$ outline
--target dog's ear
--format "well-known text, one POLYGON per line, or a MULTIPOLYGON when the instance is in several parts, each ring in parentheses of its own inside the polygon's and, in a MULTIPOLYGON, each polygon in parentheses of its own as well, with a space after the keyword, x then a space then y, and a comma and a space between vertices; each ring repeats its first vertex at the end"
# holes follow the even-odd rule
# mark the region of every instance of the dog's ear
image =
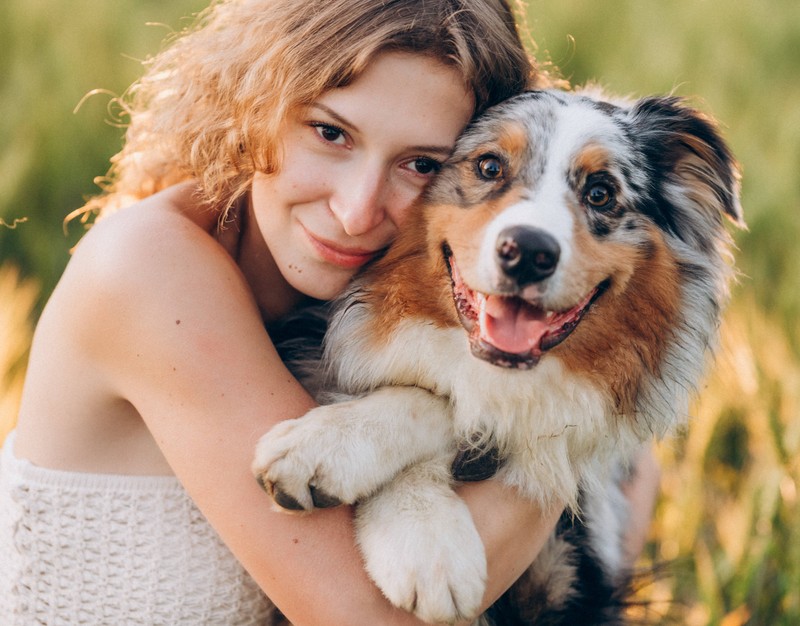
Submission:
POLYGON ((660 206, 655 208, 659 217, 669 229, 688 243, 702 246, 709 232, 708 226, 721 227, 722 216, 727 216, 736 226, 745 227, 739 199, 739 169, 728 147, 712 119, 687 105, 678 97, 645 98, 635 103, 630 111, 635 141, 643 154, 656 183, 650 198, 660 206))

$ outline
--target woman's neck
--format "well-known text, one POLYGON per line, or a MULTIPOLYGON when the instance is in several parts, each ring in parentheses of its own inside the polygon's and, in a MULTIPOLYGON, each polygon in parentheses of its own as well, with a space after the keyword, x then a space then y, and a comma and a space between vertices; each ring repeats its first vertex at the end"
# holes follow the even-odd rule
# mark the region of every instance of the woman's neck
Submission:
POLYGON ((286 281, 276 263, 261 233, 252 210, 249 192, 231 210, 237 213, 232 217, 239 235, 236 247, 232 254, 247 281, 265 324, 275 323, 309 299, 297 290, 286 281))

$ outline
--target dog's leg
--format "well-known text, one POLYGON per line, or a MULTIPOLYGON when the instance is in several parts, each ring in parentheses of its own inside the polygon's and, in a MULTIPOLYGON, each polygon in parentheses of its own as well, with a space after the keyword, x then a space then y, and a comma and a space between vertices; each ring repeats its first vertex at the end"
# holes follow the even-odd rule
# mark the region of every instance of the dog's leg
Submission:
POLYGON ((369 575, 392 603, 414 613, 425 622, 452 623, 460 619, 474 618, 478 611, 484 594, 486 577, 486 559, 483 545, 466 505, 451 488, 450 465, 453 455, 441 455, 407 468, 375 495, 359 505, 356 511, 357 536, 369 575))
POLYGON ((447 400, 417 387, 386 387, 357 399, 315 408, 301 418, 285 421, 272 428, 258 443, 253 468, 256 477, 282 508, 293 510, 307 510, 344 503, 351 504, 371 494, 410 464, 440 453, 453 441, 452 422, 447 400))

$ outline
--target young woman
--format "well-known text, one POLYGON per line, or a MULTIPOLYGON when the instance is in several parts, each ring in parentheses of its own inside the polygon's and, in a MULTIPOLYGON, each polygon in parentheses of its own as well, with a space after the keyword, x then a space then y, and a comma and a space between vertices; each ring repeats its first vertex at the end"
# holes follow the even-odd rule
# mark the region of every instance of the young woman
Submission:
MULTIPOLYGON (((40 320, 35 337, 17 429, 6 442, 0 472, 0 611, 3 623, 269 624, 270 598, 296 626, 419 624, 412 616, 390 606, 365 575, 353 538, 350 509, 342 507, 299 518, 275 512, 248 469, 257 438, 278 421, 304 414, 314 402, 283 365, 270 340, 269 327, 310 299, 334 298, 358 269, 391 243, 408 210, 473 114, 545 78, 534 70, 520 42, 506 0, 231 0, 214 4, 191 29, 153 60, 125 106, 131 118, 124 149, 116 156, 107 192, 87 205, 105 215, 82 240, 40 320)), ((490 480, 461 489, 485 543, 489 562, 488 606, 534 559, 560 512, 540 511, 490 480)))

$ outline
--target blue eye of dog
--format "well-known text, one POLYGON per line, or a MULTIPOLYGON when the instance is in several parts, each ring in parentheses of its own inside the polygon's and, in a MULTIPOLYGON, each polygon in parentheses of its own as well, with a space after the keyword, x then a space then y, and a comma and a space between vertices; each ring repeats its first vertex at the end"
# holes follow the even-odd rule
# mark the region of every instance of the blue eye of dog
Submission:
POLYGON ((602 210, 610 207, 614 201, 614 193, 612 188, 603 183, 593 183, 588 189, 585 195, 585 200, 591 207, 602 210))
POLYGON ((480 157, 477 163, 477 170, 481 178, 488 180, 497 180, 503 176, 503 164, 500 159, 493 155, 485 155, 480 157))

